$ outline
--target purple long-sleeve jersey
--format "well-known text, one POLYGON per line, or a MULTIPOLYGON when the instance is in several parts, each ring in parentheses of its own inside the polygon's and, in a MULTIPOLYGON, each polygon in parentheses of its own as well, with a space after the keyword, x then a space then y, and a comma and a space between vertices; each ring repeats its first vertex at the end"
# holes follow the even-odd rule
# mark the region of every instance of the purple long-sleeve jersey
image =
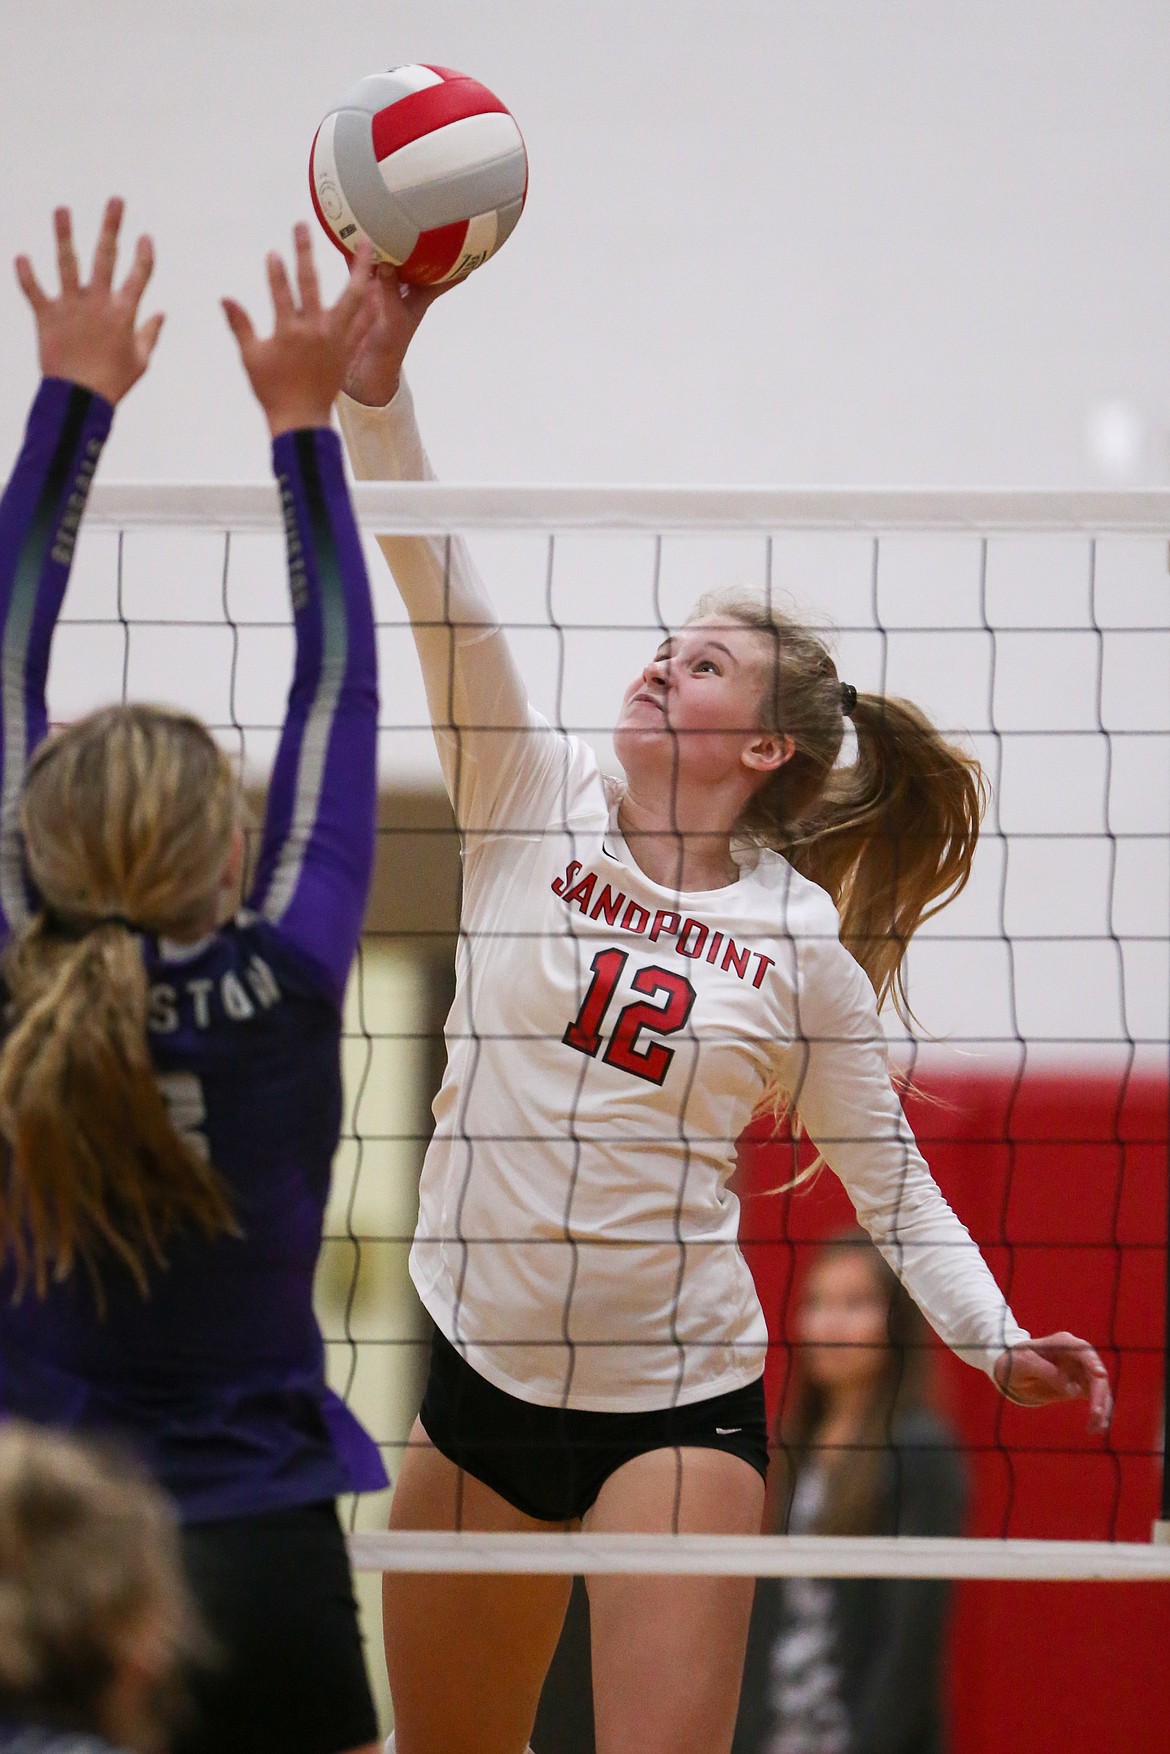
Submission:
MULTIPOLYGON (((0 1268, 0 1412, 116 1436, 135 1449, 192 1521, 248 1514, 380 1487, 386 1480, 376 1445, 325 1384, 323 1342, 312 1310, 312 1285, 342 1107, 340 1063, 341 999, 360 930, 373 860, 376 794, 376 647, 368 581, 334 433, 315 429, 283 435, 272 448, 285 516, 296 641, 294 677, 269 796, 255 883, 241 914, 193 946, 142 938, 150 992, 149 1042, 160 1080, 179 1130, 199 1135, 230 1190, 241 1236, 176 1235, 145 1300, 112 1258, 103 1268, 104 1311, 83 1272, 13 1302, 12 1268, 0 1268)), ((103 399, 68 382, 46 379, 33 404, 24 446, 0 506, 0 925, 5 939, 37 904, 23 867, 18 827, 19 794, 29 756, 46 731, 45 683, 50 647, 87 493, 113 414, 103 399)))

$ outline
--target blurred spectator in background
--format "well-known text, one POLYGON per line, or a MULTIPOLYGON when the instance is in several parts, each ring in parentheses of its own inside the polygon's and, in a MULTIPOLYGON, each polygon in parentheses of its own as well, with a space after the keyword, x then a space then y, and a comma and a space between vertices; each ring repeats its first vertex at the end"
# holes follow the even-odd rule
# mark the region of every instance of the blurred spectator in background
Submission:
POLYGON ((180 1670, 206 1653, 184 1582, 177 1529, 166 1497, 125 1462, 66 1437, 14 1421, 0 1425, 0 1749, 5 1754, 99 1754, 111 1748, 138 1754, 163 1754, 184 1709, 180 1670))
MULTIPOLYGON (((766 1529, 795 1534, 952 1536, 960 1532, 966 1492, 954 1438, 927 1402, 930 1338, 924 1319, 864 1233, 856 1229, 823 1245, 809 1271, 798 1306, 794 1355, 770 1469, 766 1529)), ((949 1585, 925 1579, 766 1579, 758 1582, 733 1754, 938 1754, 944 1744, 940 1690, 949 1585)))

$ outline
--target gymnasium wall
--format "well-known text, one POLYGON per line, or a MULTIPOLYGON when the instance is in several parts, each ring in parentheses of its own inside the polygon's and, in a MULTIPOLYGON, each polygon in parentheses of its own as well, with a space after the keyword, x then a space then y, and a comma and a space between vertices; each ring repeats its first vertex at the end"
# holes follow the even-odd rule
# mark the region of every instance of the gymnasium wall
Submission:
MULTIPOLYGON (((128 197, 130 226, 155 229, 160 256, 153 296, 170 314, 152 377, 126 404, 103 468, 111 479, 260 479, 266 445, 217 304, 227 291, 264 310, 263 256, 309 208, 306 167, 311 135, 326 109, 360 74, 405 60, 435 61, 474 72, 512 106, 527 139, 532 169, 529 206, 508 248, 431 316, 413 371, 438 468, 449 479, 1061 485, 1100 478, 1085 445, 1085 418, 1099 402, 1120 396, 1162 430, 1170 413, 1170 12, 1160 0, 882 0, 569 0, 337 0, 91 0, 66 7, 1 0, 0 257, 30 247, 44 264, 51 205, 71 200, 85 240, 111 187, 128 197)), ((0 452, 13 448, 34 376, 28 323, 11 280, 0 293, 0 452)), ((1138 478, 1165 479, 1167 456, 1157 437, 1135 461, 1138 478)), ((332 284, 341 270, 322 241, 332 284)))

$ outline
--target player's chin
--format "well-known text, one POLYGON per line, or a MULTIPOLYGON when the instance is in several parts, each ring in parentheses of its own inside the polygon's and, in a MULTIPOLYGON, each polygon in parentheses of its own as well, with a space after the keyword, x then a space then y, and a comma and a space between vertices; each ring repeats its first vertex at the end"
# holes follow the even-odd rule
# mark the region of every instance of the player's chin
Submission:
POLYGON ((632 759, 636 759, 668 744, 672 735, 663 715, 659 713, 652 717, 647 713, 643 716, 620 719, 613 732, 613 745, 619 761, 626 766, 627 755, 632 759))

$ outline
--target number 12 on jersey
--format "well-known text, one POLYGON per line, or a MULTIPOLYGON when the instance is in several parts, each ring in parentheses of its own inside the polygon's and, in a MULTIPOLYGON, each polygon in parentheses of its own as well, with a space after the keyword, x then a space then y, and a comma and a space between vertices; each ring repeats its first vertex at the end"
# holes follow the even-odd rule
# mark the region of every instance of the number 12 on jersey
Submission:
MULTIPOLYGON (((605 1062, 661 1087, 676 1051, 657 1042, 640 1045, 638 1037, 644 1033, 666 1036, 679 1032, 688 1021, 697 993, 688 979, 671 970, 655 965, 639 968, 631 982, 634 991, 645 996, 622 1007, 602 1057, 605 1062)), ((603 1024, 629 956, 627 952, 613 948, 598 952, 592 962, 592 979, 576 1018, 567 1027, 562 1038, 565 1044, 589 1057, 596 1057, 601 1047, 603 1024)))

